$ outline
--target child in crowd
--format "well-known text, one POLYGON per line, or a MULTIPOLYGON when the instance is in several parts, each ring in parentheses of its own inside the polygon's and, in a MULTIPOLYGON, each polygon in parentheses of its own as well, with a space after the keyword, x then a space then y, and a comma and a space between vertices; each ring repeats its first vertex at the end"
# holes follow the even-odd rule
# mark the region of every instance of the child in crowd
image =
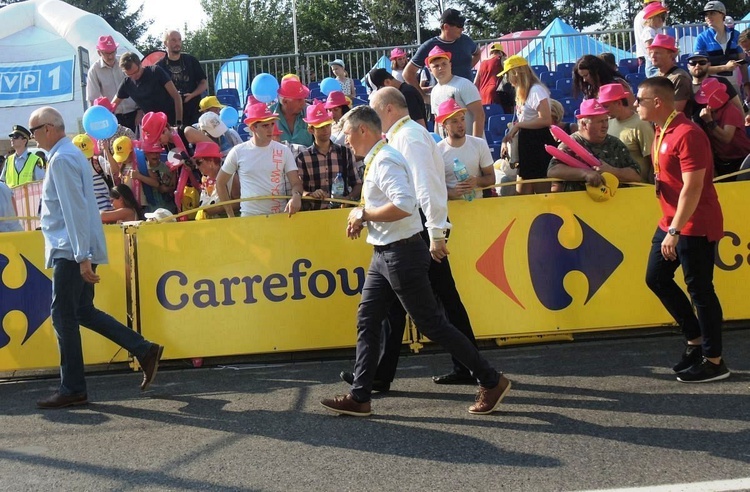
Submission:
MULTIPOLYGON (((652 2, 644 7, 644 28, 642 32, 642 37, 638 41, 647 49, 651 44, 657 34, 666 34, 665 24, 668 10, 661 2, 652 2)), ((658 69, 652 65, 650 58, 646 56, 646 73, 647 77, 653 77, 658 73, 658 69)))
POLYGON ((100 211, 101 221, 106 224, 112 224, 145 219, 142 209, 131 189, 126 184, 119 184, 110 190, 110 199, 114 209, 109 211, 100 211))
POLYGON ((355 97, 356 93, 353 80, 349 76, 345 69, 344 61, 340 59, 336 59, 329 63, 331 70, 335 76, 336 80, 340 82, 344 95, 350 97, 350 98, 355 97))

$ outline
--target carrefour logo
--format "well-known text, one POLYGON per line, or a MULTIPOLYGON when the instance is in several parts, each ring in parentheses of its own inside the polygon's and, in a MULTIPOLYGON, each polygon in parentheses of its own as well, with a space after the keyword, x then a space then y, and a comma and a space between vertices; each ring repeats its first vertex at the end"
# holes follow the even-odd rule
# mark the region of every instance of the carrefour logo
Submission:
POLYGON ((161 306, 170 310, 180 310, 191 305, 200 308, 230 306, 238 303, 247 304, 255 304, 261 298, 274 303, 290 300, 296 301, 305 299, 309 296, 321 299, 329 297, 339 290, 349 297, 360 294, 364 285, 365 271, 363 267, 356 267, 350 271, 342 268, 334 272, 324 269, 311 270, 313 264, 310 260, 302 258, 294 261, 288 273, 272 273, 266 276, 251 273, 218 279, 202 278, 191 278, 183 272, 175 270, 164 273, 157 282, 156 295, 161 306))
POLYGON ((26 329, 21 345, 25 344, 29 339, 41 326, 50 315, 50 311, 52 292, 50 279, 21 254, 20 257, 23 261, 25 266, 25 280, 19 287, 13 288, 7 285, 4 276, 6 268, 10 262, 9 258, 0 253, 0 349, 10 344, 10 336, 3 330, 3 322, 6 315, 13 311, 18 311, 26 317, 26 329))
MULTIPOLYGON (((527 245, 528 268, 533 288, 537 298, 545 308, 555 311, 564 309, 572 303, 573 299, 564 287, 564 279, 569 272, 579 271, 588 279, 588 292, 584 304, 589 302, 596 293, 623 261, 624 255, 621 251, 577 216, 575 218, 582 234, 580 245, 571 249, 560 244, 559 235, 565 221, 558 215, 546 213, 536 217, 530 226, 527 245)), ((519 306, 525 309, 524 303, 514 292, 507 274, 505 263, 505 252, 507 241, 516 221, 514 220, 503 231, 477 262, 476 267, 479 272, 519 306)))

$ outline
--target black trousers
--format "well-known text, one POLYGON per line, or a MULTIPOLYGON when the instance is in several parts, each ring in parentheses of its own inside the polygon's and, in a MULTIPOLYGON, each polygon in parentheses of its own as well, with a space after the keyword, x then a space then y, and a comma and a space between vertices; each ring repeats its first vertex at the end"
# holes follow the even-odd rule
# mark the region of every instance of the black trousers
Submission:
POLYGON ((397 299, 418 325, 423 333, 448 351, 470 370, 471 375, 484 387, 493 388, 499 383, 499 374, 481 355, 476 347, 448 321, 439 307, 430 287, 428 272, 431 259, 429 252, 423 241, 418 241, 396 244, 389 248, 376 248, 367 273, 357 316, 357 342, 354 378, 351 394, 356 401, 363 402, 369 401, 377 368, 383 321, 397 299))
MULTIPOLYGON (((431 258, 428 274, 432 291, 437 299, 439 307, 453 326, 476 346, 476 340, 473 332, 468 314, 462 302, 454 281, 447 256, 440 264, 431 258)), ((386 382, 392 382, 395 376, 402 345, 406 322, 406 311, 401 303, 394 302, 383 325, 383 335, 379 362, 375 380, 386 382)), ((469 369, 453 356, 454 371, 468 373, 469 369)), ((423 239, 429 248, 430 240, 426 228, 421 233, 423 239)), ((426 220, 420 209, 423 225, 426 220)))

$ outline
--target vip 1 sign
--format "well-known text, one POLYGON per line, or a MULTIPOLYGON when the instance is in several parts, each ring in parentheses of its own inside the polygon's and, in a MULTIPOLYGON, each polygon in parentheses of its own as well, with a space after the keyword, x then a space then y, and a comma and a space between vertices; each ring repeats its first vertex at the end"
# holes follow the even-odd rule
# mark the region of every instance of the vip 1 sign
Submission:
POLYGON ((52 103, 72 100, 74 95, 73 75, 74 57, 49 60, 43 60, 31 62, 7 63, 0 64, 0 107, 10 107, 52 103))

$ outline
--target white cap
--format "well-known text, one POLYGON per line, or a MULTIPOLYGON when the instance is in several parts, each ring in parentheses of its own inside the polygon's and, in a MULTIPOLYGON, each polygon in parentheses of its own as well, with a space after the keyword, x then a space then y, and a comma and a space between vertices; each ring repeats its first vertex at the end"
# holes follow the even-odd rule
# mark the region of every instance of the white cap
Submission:
POLYGON ((228 128, 216 113, 210 112, 206 112, 200 116, 198 123, 201 130, 207 133, 214 138, 220 138, 223 134, 227 132, 228 128))
MULTIPOLYGON (((173 216, 172 212, 164 208, 158 208, 153 212, 144 214, 147 220, 152 221, 160 221, 168 218, 173 216)), ((171 221, 175 221, 175 219, 171 219, 171 221)))

